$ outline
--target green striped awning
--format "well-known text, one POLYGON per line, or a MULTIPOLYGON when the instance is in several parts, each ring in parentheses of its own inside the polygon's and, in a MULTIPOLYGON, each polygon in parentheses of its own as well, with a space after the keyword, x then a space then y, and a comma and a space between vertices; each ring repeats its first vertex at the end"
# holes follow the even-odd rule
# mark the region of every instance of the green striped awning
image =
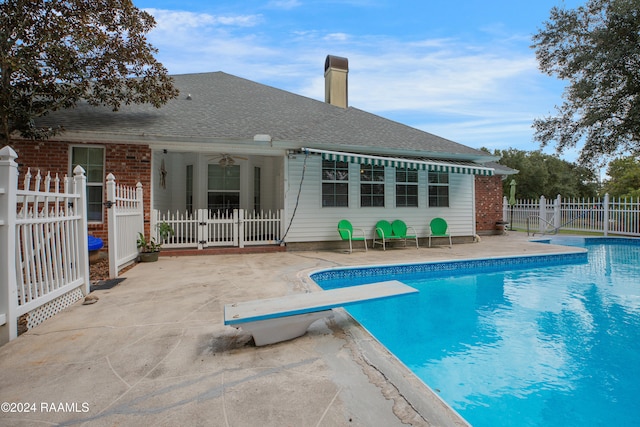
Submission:
POLYGON ((489 167, 482 166, 470 161, 449 161, 437 159, 421 158, 400 158, 331 151, 305 148, 301 151, 322 155, 323 160, 337 161, 400 168, 440 172, 490 176, 494 175, 494 169, 489 167))

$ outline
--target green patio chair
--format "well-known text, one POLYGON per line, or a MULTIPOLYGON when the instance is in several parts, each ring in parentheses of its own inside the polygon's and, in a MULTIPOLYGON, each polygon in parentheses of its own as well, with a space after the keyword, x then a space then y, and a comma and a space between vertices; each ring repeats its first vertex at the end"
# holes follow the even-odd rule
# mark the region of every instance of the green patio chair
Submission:
POLYGON ((417 234, 414 228, 406 225, 404 221, 398 219, 392 222, 392 231, 393 235, 400 239, 404 239, 405 248, 407 243, 407 239, 413 239, 415 242, 417 248, 419 248, 417 234), (408 234, 409 230, 412 234, 408 234))
POLYGON ((342 240, 349 240, 349 245, 350 253, 352 253, 352 241, 364 241, 365 251, 369 250, 367 248, 366 235, 363 229, 355 229, 358 233, 363 235, 361 236, 354 236, 354 229, 349 220, 344 219, 338 222, 338 232, 342 240))
POLYGON ((449 241, 449 246, 452 247, 451 235, 447 233, 448 223, 442 218, 436 217, 431 220, 430 225, 429 243, 429 247, 431 247, 431 237, 448 237, 449 241))
POLYGON ((377 244, 383 246, 383 250, 386 250, 386 244, 387 240, 392 238, 392 230, 391 223, 386 220, 379 220, 376 224, 373 240, 373 248, 377 244))
POLYGON ((383 246, 383 250, 386 250, 386 244, 391 240, 397 240, 400 238, 393 234, 392 224, 386 220, 381 220, 376 223, 376 227, 373 240, 374 249, 376 244, 383 246))

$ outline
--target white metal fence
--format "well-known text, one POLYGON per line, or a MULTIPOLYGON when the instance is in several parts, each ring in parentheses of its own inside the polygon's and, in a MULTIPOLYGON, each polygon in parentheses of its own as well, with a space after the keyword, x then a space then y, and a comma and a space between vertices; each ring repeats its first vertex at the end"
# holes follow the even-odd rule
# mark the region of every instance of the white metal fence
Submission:
POLYGON ((612 234, 635 236, 640 236, 640 199, 611 198, 607 193, 603 198, 563 199, 560 195, 552 200, 547 200, 544 196, 537 200, 518 200, 515 205, 509 206, 506 196, 503 200, 503 219, 511 224, 512 228, 524 229, 531 233, 553 234, 560 230, 564 230, 601 233, 605 235, 612 234))
POLYGON ((172 212, 163 213, 157 210, 152 210, 151 221, 151 229, 156 231, 155 237, 159 242, 158 224, 165 222, 173 228, 174 234, 169 236, 163 244, 164 248, 196 248, 200 249, 216 246, 233 246, 244 247, 248 245, 268 245, 279 244, 284 229, 283 218, 283 210, 254 212, 248 212, 243 209, 237 209, 226 211, 216 211, 205 209, 199 209, 192 213, 172 212))
POLYGON ((121 268, 134 262, 139 254, 137 243, 138 233, 144 233, 144 209, 142 184, 138 183, 135 188, 117 184, 114 175, 109 173, 106 181, 108 220, 109 270, 110 278, 117 278, 121 268))
POLYGON ((18 336, 18 320, 26 315, 27 328, 35 326, 80 299, 90 291, 88 253, 86 205, 86 178, 81 167, 74 168, 74 178, 51 177, 49 173, 43 178, 39 171, 34 178, 28 168, 24 176, 23 189, 19 189, 17 155, 8 145, 0 150, 0 345, 18 336))

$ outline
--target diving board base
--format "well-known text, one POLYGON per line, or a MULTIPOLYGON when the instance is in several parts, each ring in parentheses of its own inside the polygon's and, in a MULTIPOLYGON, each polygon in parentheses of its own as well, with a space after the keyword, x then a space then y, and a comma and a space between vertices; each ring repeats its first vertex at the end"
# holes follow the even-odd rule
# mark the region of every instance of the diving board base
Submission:
POLYGON ((269 319, 243 323, 236 326, 252 334, 256 346, 262 346, 289 340, 299 337, 305 334, 310 325, 317 320, 324 318, 333 318, 333 313, 331 309, 322 311, 269 319))
POLYGON ((321 318, 331 316, 331 309, 369 301, 391 298, 419 292, 419 291, 396 280, 353 286, 316 292, 301 293, 266 299, 226 304, 224 308, 224 324, 243 329, 253 334, 255 343, 259 346, 292 339, 304 334, 307 328, 315 321, 321 318))

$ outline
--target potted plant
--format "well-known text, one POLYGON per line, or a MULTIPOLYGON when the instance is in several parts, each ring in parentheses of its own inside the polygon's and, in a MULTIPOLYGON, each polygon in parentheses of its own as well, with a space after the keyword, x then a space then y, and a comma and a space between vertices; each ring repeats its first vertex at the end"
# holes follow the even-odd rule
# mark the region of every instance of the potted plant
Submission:
POLYGON ((158 231, 161 241, 157 242, 154 237, 147 239, 143 233, 138 233, 137 248, 139 249, 141 262, 150 262, 157 261, 162 245, 169 236, 174 234, 174 231, 168 223, 164 222, 157 225, 158 231))
POLYGON ((157 261, 159 253, 161 248, 161 244, 156 242, 154 237, 152 237, 148 240, 141 231, 138 235, 137 243, 137 247, 140 253, 140 262, 150 262, 157 261))

